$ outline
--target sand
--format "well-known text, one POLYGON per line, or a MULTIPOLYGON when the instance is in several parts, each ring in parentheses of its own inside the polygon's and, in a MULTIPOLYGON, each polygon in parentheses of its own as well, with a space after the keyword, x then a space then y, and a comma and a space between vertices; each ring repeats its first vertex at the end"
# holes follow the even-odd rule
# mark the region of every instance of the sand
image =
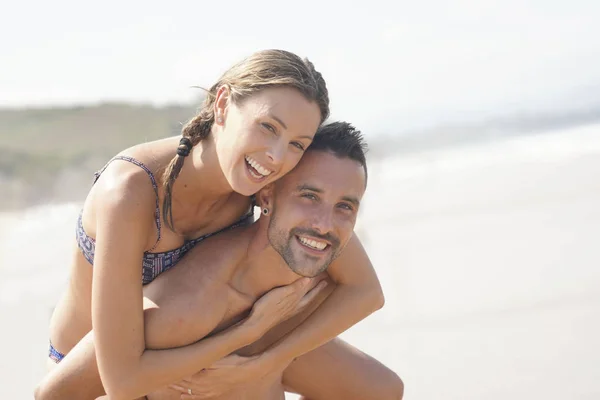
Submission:
MULTIPOLYGON (((399 156, 371 163, 369 187, 357 229, 380 276, 386 296, 385 307, 341 336, 386 364, 405 380, 407 400, 600 399, 600 132, 600 126, 589 126, 537 135, 399 156)), ((43 374, 47 344, 47 325, 52 308, 67 280, 68 247, 74 236, 74 225, 79 205, 65 204, 0 215, 0 312, 3 361, 0 365, 0 399, 30 399, 33 387, 43 374)))

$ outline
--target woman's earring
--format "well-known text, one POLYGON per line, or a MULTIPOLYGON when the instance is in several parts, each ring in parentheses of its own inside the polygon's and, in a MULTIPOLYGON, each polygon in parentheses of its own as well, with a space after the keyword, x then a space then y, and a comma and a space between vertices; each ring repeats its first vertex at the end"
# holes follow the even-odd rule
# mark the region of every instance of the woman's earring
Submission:
POLYGON ((265 216, 269 214, 269 212, 268 208, 263 208, 262 212, 265 216))

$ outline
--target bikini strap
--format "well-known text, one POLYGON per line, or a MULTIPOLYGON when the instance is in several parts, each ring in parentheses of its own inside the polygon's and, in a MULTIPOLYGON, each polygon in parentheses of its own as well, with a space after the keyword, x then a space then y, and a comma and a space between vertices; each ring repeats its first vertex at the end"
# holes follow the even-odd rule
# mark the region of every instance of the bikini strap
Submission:
POLYGON ((155 249, 159 242, 161 238, 161 223, 160 218, 159 197, 158 186, 155 178, 153 174, 148 167, 147 167, 141 162, 131 157, 127 156, 115 156, 105 164, 103 168, 98 171, 94 173, 94 179, 93 183, 96 183, 100 176, 112 161, 117 160, 121 160, 129 162, 143 169, 148 175, 151 181, 154 190, 156 195, 156 199, 155 220, 158 232, 157 239, 154 245, 148 252, 150 252, 155 249))

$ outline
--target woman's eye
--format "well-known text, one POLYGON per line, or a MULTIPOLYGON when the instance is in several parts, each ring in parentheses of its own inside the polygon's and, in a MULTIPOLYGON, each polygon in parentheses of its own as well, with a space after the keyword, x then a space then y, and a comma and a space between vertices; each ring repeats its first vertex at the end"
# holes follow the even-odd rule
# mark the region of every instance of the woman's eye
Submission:
POLYGON ((304 145, 302 143, 298 142, 293 142, 292 144, 296 147, 302 151, 306 150, 305 149, 304 145))
POLYGON ((267 129, 273 133, 276 133, 275 127, 270 124, 266 123, 262 123, 262 126, 267 129))

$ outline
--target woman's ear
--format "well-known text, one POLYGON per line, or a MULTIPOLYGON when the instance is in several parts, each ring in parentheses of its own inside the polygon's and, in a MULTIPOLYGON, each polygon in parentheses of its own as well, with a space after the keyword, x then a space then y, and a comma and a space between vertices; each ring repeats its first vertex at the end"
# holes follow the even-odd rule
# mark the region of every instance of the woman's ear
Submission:
POLYGON ((231 91, 228 85, 222 85, 217 91, 215 96, 214 109, 214 114, 215 122, 219 125, 223 125, 226 118, 227 111, 228 107, 230 101, 231 91))

